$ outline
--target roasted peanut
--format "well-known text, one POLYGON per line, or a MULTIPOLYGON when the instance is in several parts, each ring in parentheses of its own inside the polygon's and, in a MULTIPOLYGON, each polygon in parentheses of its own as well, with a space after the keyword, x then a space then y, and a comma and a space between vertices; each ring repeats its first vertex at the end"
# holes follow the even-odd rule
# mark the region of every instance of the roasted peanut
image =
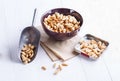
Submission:
POLYGON ((58 69, 60 69, 60 72, 62 70, 62 66, 60 65, 59 64, 58 69))
POLYGON ((44 66, 41 67, 42 70, 46 70, 46 67, 44 66))
POLYGON ((56 69, 54 73, 54 75, 57 75, 60 71, 60 69, 56 69))
POLYGON ((55 68, 57 64, 55 62, 53 65, 53 68, 55 68))
POLYGON ((64 63, 62 63, 62 66, 68 66, 68 64, 64 63))

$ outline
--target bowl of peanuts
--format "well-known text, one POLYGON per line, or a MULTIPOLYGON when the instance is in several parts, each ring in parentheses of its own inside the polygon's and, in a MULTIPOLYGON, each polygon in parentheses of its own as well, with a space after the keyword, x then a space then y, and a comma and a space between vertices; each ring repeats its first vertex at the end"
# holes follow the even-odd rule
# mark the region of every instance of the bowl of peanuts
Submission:
POLYGON ((81 27, 83 23, 83 19, 81 15, 76 11, 72 9, 64 8, 55 8, 57 9, 52 9, 48 11, 42 16, 41 21, 42 26, 44 30, 47 34, 48 35, 52 38, 56 40, 60 40, 61 41, 69 39, 75 36, 79 32, 81 27))

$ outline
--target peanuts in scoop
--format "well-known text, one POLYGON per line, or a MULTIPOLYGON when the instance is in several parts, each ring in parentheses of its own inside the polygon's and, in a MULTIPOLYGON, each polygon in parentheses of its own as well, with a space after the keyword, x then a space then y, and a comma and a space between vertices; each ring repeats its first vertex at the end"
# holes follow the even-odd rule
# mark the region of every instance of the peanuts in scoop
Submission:
POLYGON ((30 44, 25 44, 21 50, 21 56, 20 54, 22 62, 25 64, 29 63, 31 60, 34 54, 34 49, 35 49, 34 45, 30 44))

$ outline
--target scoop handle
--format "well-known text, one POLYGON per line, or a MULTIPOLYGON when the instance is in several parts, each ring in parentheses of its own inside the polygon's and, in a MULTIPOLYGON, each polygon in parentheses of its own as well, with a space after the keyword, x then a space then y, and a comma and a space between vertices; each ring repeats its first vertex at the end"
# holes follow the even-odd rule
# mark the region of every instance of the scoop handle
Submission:
POLYGON ((37 9, 35 7, 34 12, 32 22, 32 26, 34 26, 34 22, 37 9))

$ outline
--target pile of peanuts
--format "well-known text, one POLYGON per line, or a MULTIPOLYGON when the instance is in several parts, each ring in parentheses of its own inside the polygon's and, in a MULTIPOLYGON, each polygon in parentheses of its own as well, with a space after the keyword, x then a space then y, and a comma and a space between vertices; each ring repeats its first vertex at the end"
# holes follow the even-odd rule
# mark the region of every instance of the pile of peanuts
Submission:
POLYGON ((53 13, 55 14, 50 15, 46 18, 44 20, 44 25, 50 30, 54 32, 61 33, 68 33, 77 29, 80 27, 80 22, 78 22, 74 16, 68 15, 67 16, 59 13, 57 12, 53 13))
POLYGON ((95 59, 98 58, 105 49, 106 47, 105 43, 104 43, 100 41, 91 40, 83 41, 85 40, 81 41, 80 42, 80 48, 82 52, 95 59))
POLYGON ((34 49, 35 49, 34 45, 28 44, 27 45, 25 44, 22 49, 21 52, 21 59, 24 64, 25 64, 29 63, 34 55, 34 49))

